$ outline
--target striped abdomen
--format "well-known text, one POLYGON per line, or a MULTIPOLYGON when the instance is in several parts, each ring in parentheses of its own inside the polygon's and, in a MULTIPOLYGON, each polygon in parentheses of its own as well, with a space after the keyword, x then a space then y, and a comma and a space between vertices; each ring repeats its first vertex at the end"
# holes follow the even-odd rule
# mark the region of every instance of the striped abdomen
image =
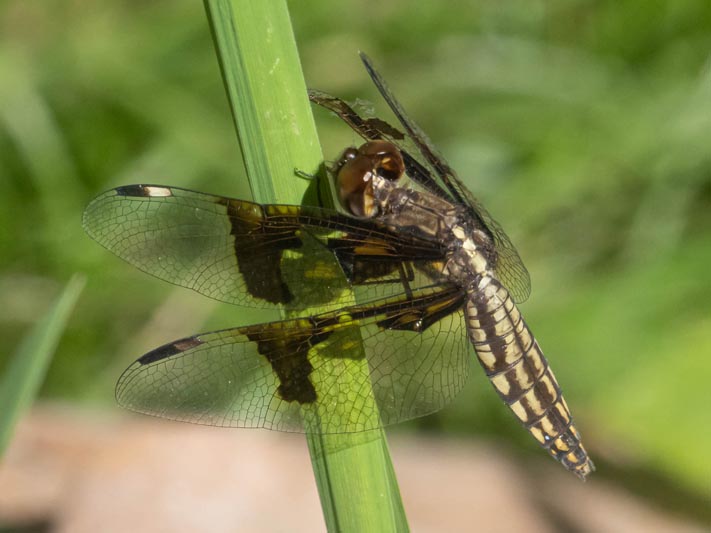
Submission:
POLYGON ((501 397, 528 430, 549 453, 567 468, 583 479, 595 469, 581 442, 580 435, 573 424, 572 417, 556 380, 538 344, 506 289, 494 277, 484 276, 478 285, 478 289, 469 295, 466 307, 468 335, 476 350, 478 358, 486 373, 501 397))

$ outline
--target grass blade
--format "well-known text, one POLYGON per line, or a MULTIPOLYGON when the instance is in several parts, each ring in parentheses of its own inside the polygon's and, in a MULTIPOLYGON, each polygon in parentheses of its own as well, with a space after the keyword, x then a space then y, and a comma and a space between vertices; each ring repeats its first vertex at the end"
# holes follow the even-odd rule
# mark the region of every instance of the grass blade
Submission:
POLYGON ((39 320, 22 342, 11 360, 0 385, 0 456, 3 454, 11 438, 15 426, 21 415, 31 404, 38 391, 60 338, 75 304, 84 286, 85 281, 83 276, 75 275, 67 284, 64 290, 52 307, 43 318, 39 320))
MULTIPOLYGON (((300 203, 308 182, 295 178, 294 168, 314 173, 323 161, 285 1, 256 2, 249 0, 204 0, 235 124, 239 137, 252 190, 257 201, 300 203)), ((407 531, 408 527, 383 431, 351 435, 333 435, 307 434, 311 457, 328 531, 407 531)))

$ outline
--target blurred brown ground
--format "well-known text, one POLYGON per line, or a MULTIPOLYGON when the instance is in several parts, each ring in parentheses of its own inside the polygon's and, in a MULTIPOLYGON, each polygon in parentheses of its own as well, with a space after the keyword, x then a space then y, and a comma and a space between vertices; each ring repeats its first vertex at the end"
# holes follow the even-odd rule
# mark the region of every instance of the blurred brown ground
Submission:
MULTIPOLYGON (((142 417, 118 416, 47 404, 34 410, 20 425, 11 446, 0 467, 0 529, 41 524, 53 532, 126 532, 261 531, 308 532, 325 530, 304 437, 267 431, 227 430, 170 423, 142 417)), ((554 531, 677 533, 709 530, 665 513, 634 496, 596 477, 584 484, 561 469, 542 469, 536 480, 493 444, 475 441, 438 440, 411 436, 396 436, 389 441, 411 530, 418 532, 460 531, 545 533, 554 531)))

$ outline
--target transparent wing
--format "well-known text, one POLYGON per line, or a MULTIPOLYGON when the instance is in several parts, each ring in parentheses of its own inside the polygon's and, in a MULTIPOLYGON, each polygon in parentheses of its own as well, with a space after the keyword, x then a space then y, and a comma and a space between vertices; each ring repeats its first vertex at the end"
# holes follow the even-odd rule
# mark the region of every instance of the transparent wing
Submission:
POLYGON ((91 202, 84 212, 83 225, 89 235, 118 256, 149 274, 224 302, 255 307, 282 306, 291 310, 315 306, 334 309, 346 289, 353 288, 360 302, 387 297, 438 282, 437 264, 443 255, 440 245, 402 232, 396 233, 372 220, 358 220, 335 212, 313 207, 278 205, 264 205, 167 186, 130 185, 105 192, 91 202))
POLYGON ((468 208, 471 215, 487 230, 494 242, 499 256, 495 268, 498 276, 505 284, 517 302, 525 301, 530 294, 530 276, 517 251, 502 228, 476 198, 470 192, 419 126, 409 117, 382 77, 376 69, 368 56, 361 52, 360 56, 368 72, 379 91, 399 120, 425 160, 435 172, 438 178, 456 202, 468 208))
POLYGON ((435 177, 432 171, 417 158, 413 156, 416 147, 406 135, 380 118, 364 118, 347 103, 341 99, 330 95, 321 91, 310 89, 308 93, 311 101, 335 114, 340 118, 365 140, 386 140, 396 145, 401 152, 405 163, 407 175, 418 185, 427 191, 445 199, 452 200, 451 196, 435 177))
POLYGON ((363 118, 348 104, 337 98, 318 91, 310 91, 309 96, 312 101, 332 111, 364 138, 369 140, 384 139, 394 143, 403 153, 408 176, 421 186, 430 192, 465 207, 478 226, 490 236, 496 251, 496 257, 492 258, 497 276, 506 285, 516 302, 526 301, 530 293, 530 276, 513 244, 502 228, 478 200, 470 192, 419 126, 410 118, 367 56, 361 53, 361 57, 368 72, 379 91, 402 125, 406 134, 379 118, 363 118), (410 147, 415 146, 416 152, 410 147))
POLYGON ((156 416, 206 425, 230 427, 261 427, 285 431, 316 431, 324 433, 339 433, 365 431, 438 411, 459 392, 467 378, 470 359, 461 310, 465 296, 457 287, 446 287, 416 291, 411 298, 388 299, 309 317, 212 332, 176 341, 146 354, 128 368, 118 382, 116 392, 118 402, 128 409, 156 416))

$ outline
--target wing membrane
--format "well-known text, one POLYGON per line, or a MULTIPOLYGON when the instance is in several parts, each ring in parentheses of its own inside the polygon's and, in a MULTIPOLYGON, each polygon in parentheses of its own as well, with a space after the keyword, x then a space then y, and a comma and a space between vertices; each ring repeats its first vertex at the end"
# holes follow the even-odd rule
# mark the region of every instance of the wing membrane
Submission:
POLYGON ((378 118, 363 118, 348 104, 344 101, 321 91, 310 89, 308 94, 311 101, 333 112, 362 137, 366 140, 387 140, 398 146, 402 154, 408 176, 427 191, 442 198, 451 199, 449 193, 435 180, 431 171, 412 155, 413 152, 403 145, 407 138, 404 134, 384 121, 378 118))
POLYGON ((361 57, 372 80, 404 128, 406 135, 381 119, 361 117, 354 109, 342 100, 319 91, 310 91, 309 96, 312 101, 334 112, 363 138, 370 140, 384 139, 396 144, 403 154, 408 174, 414 181, 430 192, 463 206, 477 223, 491 238, 496 249, 495 268, 498 276, 507 287, 517 302, 525 301, 530 293, 530 276, 514 246, 502 228, 478 200, 473 196, 419 126, 410 118, 367 56, 361 53, 361 57), (419 157, 406 145, 411 143, 419 153, 419 157))
POLYGON ((445 286, 438 289, 420 289, 409 298, 393 298, 308 317, 207 333, 173 342, 146 354, 127 369, 117 384, 116 394, 120 405, 135 411, 171 419, 224 427, 259 427, 287 431, 315 431, 337 433, 365 431, 438 411, 459 392, 468 377, 469 358, 461 308, 465 296, 458 287, 445 286))
POLYGON ((358 301, 364 302, 401 293, 405 290, 431 285, 437 281, 437 261, 443 257, 440 245, 405 233, 396 233, 372 220, 360 220, 319 208, 282 205, 264 205, 172 187, 145 185, 130 185, 106 192, 95 199, 86 209, 83 222, 88 234, 112 252, 140 269, 166 281, 189 288, 209 297, 234 304, 261 307, 280 305, 291 310, 315 306, 334 309, 345 289, 354 288, 358 301), (403 281, 403 271, 413 274, 403 281))
POLYGON ((495 268, 498 276, 505 284, 516 301, 521 302, 526 300, 530 294, 530 276, 517 251, 502 228, 478 200, 470 192, 419 126, 409 117, 367 55, 361 52, 360 56, 372 80, 426 161, 435 172, 455 202, 468 208, 470 214, 487 231, 494 242, 499 256, 495 268))

